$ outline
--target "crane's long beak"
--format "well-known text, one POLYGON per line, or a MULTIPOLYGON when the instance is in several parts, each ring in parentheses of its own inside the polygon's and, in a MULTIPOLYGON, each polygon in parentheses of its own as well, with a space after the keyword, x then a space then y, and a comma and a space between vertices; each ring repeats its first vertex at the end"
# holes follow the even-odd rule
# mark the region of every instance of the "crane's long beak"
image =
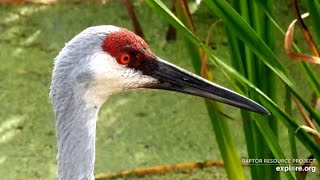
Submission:
POLYGON ((239 94, 228 89, 213 83, 207 80, 178 67, 163 60, 159 58, 157 60, 149 61, 150 65, 144 64, 148 66, 148 71, 146 74, 158 80, 159 83, 150 86, 147 88, 157 89, 161 89, 179 92, 198 96, 219 101, 230 105, 248 110, 259 113, 271 115, 267 109, 255 102, 239 94))

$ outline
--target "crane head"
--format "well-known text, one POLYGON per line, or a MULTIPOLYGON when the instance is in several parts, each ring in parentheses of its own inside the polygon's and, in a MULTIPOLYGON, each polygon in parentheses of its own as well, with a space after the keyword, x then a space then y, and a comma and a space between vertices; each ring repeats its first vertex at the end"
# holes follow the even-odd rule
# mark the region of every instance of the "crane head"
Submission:
POLYGON ((81 87, 87 88, 86 96, 95 101, 102 103, 112 94, 127 90, 143 88, 152 89, 159 89, 180 92, 219 101, 234 106, 262 114, 270 114, 269 111, 257 103, 237 93, 209 81, 157 57, 150 49, 144 40, 132 32, 126 29, 108 25, 109 26, 101 26, 91 27, 83 31, 67 44, 56 59, 56 71, 58 70, 57 66, 63 64, 71 64, 74 66, 71 71, 76 71, 76 81, 79 85, 86 81, 86 85, 81 87), (73 61, 78 58, 83 59, 76 62, 62 63, 63 59, 68 59, 73 61))

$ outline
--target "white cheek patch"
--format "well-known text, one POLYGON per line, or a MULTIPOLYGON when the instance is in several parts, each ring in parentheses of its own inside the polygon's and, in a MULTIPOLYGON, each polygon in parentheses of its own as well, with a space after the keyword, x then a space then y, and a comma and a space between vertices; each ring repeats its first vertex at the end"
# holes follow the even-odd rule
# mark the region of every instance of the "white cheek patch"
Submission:
POLYGON ((116 91, 114 88, 110 88, 109 86, 115 84, 114 80, 116 75, 112 72, 119 70, 117 71, 121 71, 121 67, 116 67, 116 64, 114 64, 114 58, 107 54, 103 52, 98 52, 94 54, 90 60, 89 66, 90 72, 92 72, 94 77, 94 81, 93 82, 89 88, 85 96, 86 102, 94 104, 100 106, 104 103, 107 98, 116 91))
POLYGON ((122 67, 117 63, 113 57, 103 52, 97 52, 99 53, 95 53, 90 60, 90 70, 97 76, 102 76, 107 74, 111 74, 111 72, 115 71, 119 71, 123 70, 124 67, 122 67))
POLYGON ((89 66, 90 70, 94 75, 94 81, 88 91, 87 96, 88 101, 101 104, 111 95, 125 90, 138 88, 151 83, 157 82, 157 80, 151 77, 142 74, 142 72, 127 67, 123 65, 118 64, 114 58, 108 54, 104 52, 98 52, 94 54, 90 60, 89 66))

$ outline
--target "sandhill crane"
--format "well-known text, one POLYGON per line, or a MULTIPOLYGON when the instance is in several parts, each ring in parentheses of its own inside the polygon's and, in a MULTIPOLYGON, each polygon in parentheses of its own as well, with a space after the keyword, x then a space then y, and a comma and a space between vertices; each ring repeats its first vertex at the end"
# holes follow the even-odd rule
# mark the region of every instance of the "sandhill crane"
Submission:
POLYGON ((50 93, 56 120, 58 175, 59 180, 94 180, 95 145, 96 125, 97 115, 100 108, 110 95, 120 92, 138 88, 161 89, 185 93, 215 100, 252 111, 264 114, 270 114, 266 109, 253 101, 225 88, 213 83, 161 59, 153 54, 143 39, 126 29, 117 27, 110 25, 104 25, 87 28, 66 44, 55 59, 50 93))

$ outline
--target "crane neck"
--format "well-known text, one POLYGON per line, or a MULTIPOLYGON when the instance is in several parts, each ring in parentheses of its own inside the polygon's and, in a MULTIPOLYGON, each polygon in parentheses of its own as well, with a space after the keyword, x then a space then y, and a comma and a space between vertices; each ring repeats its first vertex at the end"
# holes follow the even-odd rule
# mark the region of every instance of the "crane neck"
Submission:
POLYGON ((71 91, 63 96, 64 99, 59 99, 60 104, 55 104, 56 124, 57 140, 58 152, 57 156, 58 164, 58 174, 59 180, 93 180, 94 178, 95 147, 96 125, 97 116, 100 106, 88 103, 83 98, 84 96, 71 91))
MULTIPOLYGON (((113 93, 112 89, 105 94, 106 89, 103 85, 97 86, 101 82, 97 82, 91 64, 97 57, 101 51, 101 46, 107 34, 121 30, 117 27, 113 26, 98 26, 89 28, 85 30, 76 36, 66 44, 54 61, 54 67, 52 75, 51 89, 50 93, 56 120, 56 130, 58 154, 57 153, 58 169, 58 176, 60 180, 89 180, 94 179, 93 172, 94 172, 95 150, 96 120, 98 112, 100 107, 107 97, 113 93)), ((103 62, 107 59, 103 59, 103 62)))

